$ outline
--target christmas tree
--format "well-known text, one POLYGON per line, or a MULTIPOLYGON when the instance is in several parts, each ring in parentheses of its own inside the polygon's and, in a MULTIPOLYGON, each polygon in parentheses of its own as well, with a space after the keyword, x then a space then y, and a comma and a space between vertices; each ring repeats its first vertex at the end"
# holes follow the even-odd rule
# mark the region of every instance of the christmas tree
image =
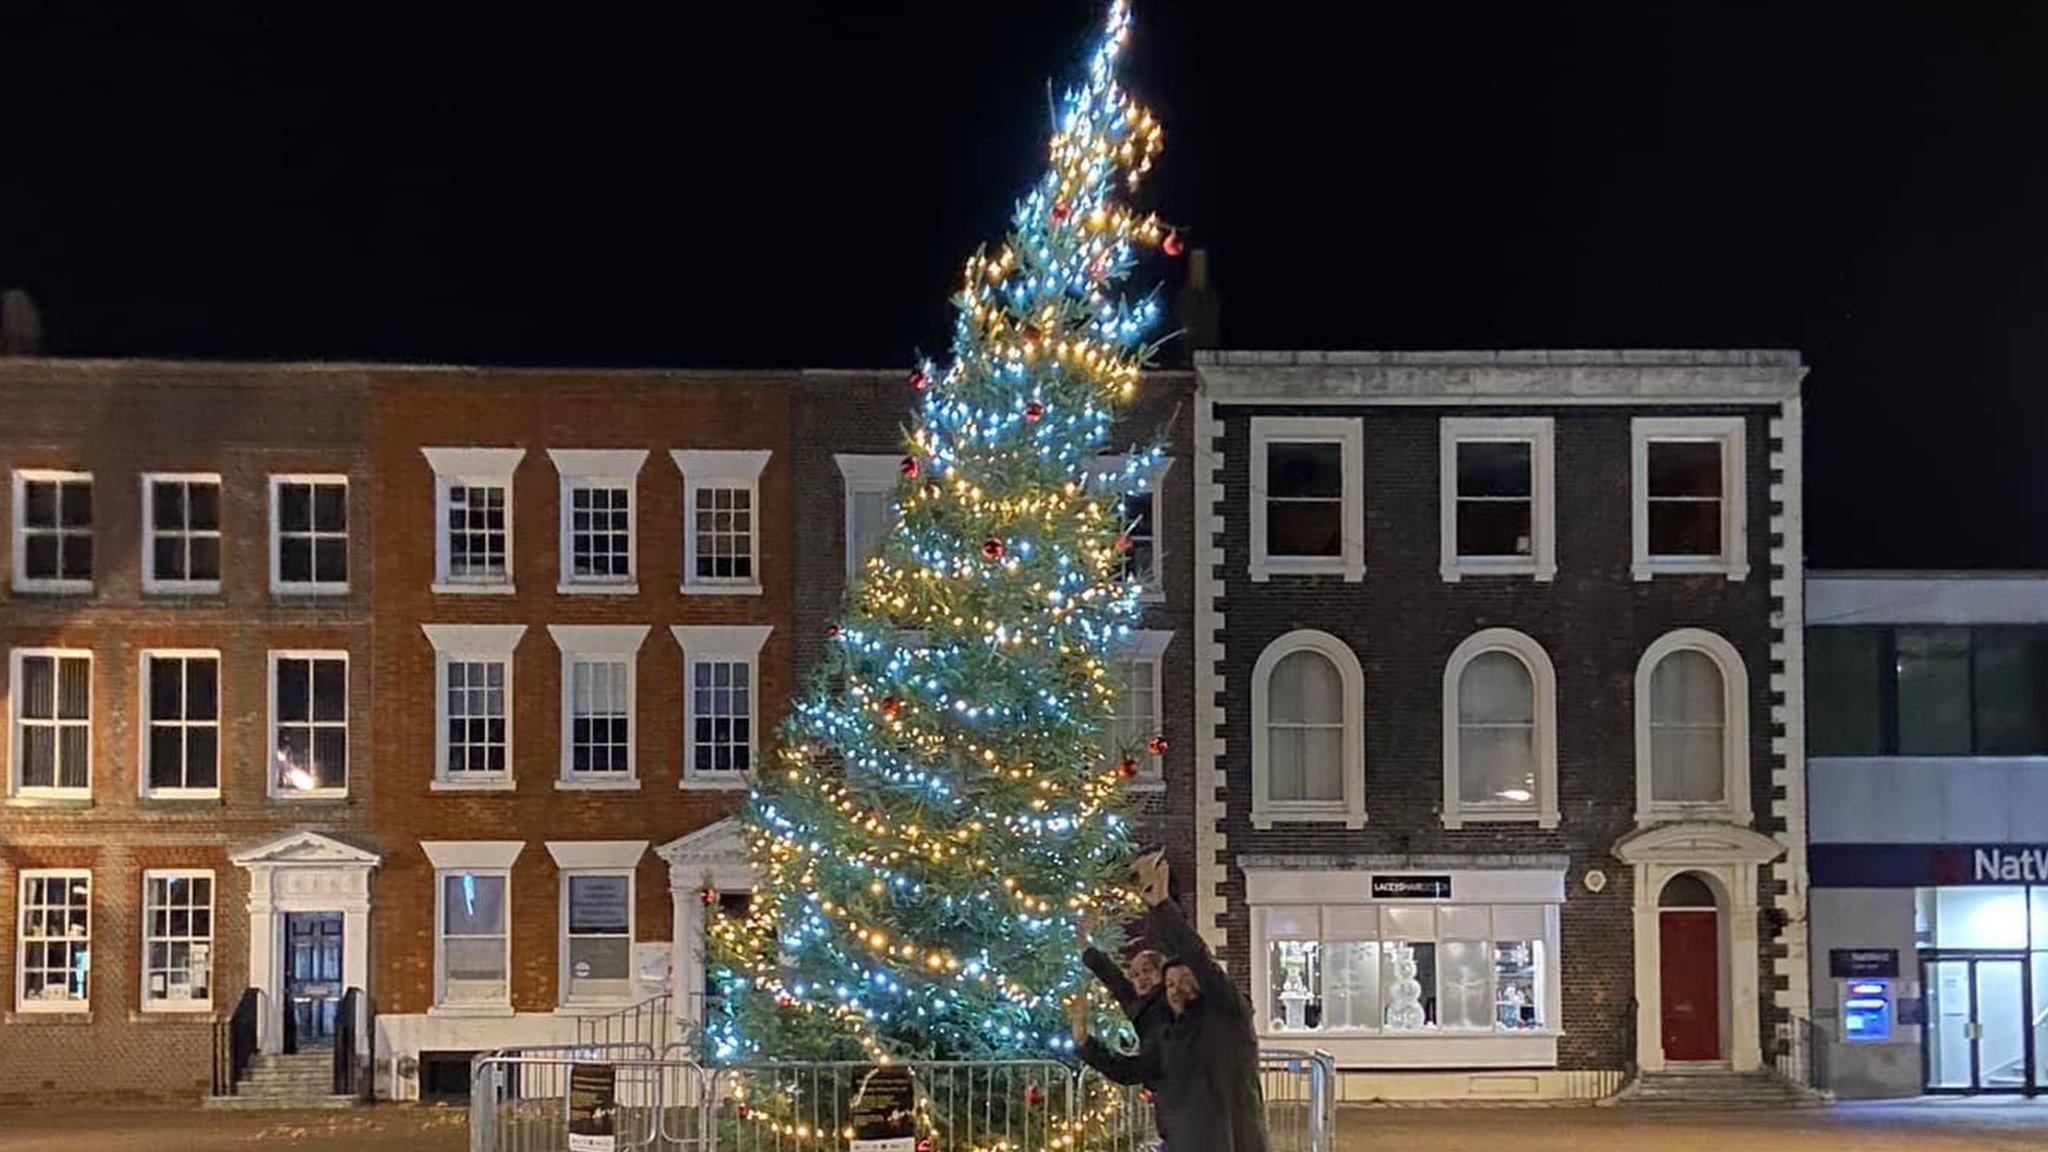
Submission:
POLYGON ((920 364, 908 380, 921 394, 894 497, 899 519, 854 586, 820 667, 780 731, 776 757, 757 780, 742 819, 758 884, 752 910, 714 926, 713 959, 727 1013, 712 1025, 711 1056, 727 1059, 989 1059, 1070 1050, 1061 1001, 1085 985, 1073 928, 1084 913, 1128 909, 1127 865, 1133 848, 1123 788, 1144 748, 1104 748, 1117 690, 1106 657, 1137 619, 1139 587, 1126 578, 1122 496, 1144 486, 1160 455, 1143 447, 1102 468, 1112 424, 1136 388, 1157 307, 1117 292, 1148 248, 1179 252, 1178 237, 1129 202, 1161 147, 1161 128, 1118 84, 1116 66, 1131 29, 1127 3, 1116 0, 1082 79, 1057 110, 1046 172, 1016 205, 1007 238, 967 261, 949 362, 920 364))

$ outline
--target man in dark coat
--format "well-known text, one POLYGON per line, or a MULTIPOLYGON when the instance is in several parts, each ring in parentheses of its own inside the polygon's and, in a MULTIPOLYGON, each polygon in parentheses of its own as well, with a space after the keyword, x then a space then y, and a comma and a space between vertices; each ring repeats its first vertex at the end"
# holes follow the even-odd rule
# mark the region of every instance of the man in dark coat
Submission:
MULTIPOLYGON (((1157 1100, 1163 1136, 1170 1152, 1268 1152, 1253 1010, 1168 895, 1167 865, 1155 854, 1141 860, 1137 869, 1140 893, 1148 907, 1148 936, 1172 954, 1165 973, 1166 996, 1174 1017, 1154 1051, 1129 1058, 1146 1082, 1158 1084, 1157 1100)), ((1077 1015, 1075 1032, 1084 1057, 1093 1067, 1115 1055, 1085 1034, 1085 1017, 1077 1015)))
POLYGON ((1112 958, 1091 944, 1092 917, 1084 917, 1077 933, 1083 948, 1083 962, 1117 1002, 1136 1033, 1140 1045, 1134 1054, 1116 1053, 1096 1044, 1093 1059, 1086 1043, 1080 1049, 1081 1058, 1110 1080, 1125 1085, 1142 1085, 1152 1096, 1157 1130, 1163 1135, 1164 1126, 1159 1083, 1144 1075, 1146 1053, 1155 1053, 1173 1017, 1163 987, 1165 959, 1158 951, 1143 950, 1133 954, 1125 967, 1119 968, 1112 958))

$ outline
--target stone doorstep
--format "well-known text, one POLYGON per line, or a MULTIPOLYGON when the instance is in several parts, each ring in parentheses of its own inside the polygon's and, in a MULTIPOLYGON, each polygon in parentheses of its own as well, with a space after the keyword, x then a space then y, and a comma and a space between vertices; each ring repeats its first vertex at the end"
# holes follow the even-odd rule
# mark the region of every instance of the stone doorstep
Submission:
POLYGON ((268 1095, 207 1096, 202 1102, 202 1106, 209 1109, 230 1110, 312 1110, 343 1109, 363 1106, 364 1102, 355 1096, 315 1095, 268 1095))

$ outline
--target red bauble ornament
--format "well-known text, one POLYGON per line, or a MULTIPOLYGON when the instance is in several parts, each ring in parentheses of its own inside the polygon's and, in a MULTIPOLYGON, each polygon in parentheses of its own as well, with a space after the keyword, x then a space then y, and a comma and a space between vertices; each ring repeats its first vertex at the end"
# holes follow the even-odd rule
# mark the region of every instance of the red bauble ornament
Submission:
POLYGON ((1168 750, 1168 741, 1162 736, 1155 735, 1148 740, 1147 745, 1148 751, 1155 756, 1163 755, 1168 750))
POLYGON ((982 545, 982 552, 986 558, 993 561, 1001 558, 1005 554, 1006 548, 1001 540, 992 537, 985 540, 982 545))
POLYGON ((909 385, 919 392, 926 389, 930 382, 929 375, 922 368, 912 372, 908 379, 909 385))
POLYGON ((1146 1104, 1151 1104, 1154 1100, 1154 1095, 1150 1089, 1140 1087, 1139 1099, 1146 1104))
POLYGON ((1034 1082, 1027 1085, 1025 1092, 1025 1099, 1028 1105, 1035 1107, 1043 1105, 1046 1099, 1046 1093, 1041 1086, 1034 1082))
POLYGON ((1116 768, 1118 776, 1124 779, 1131 779, 1137 774, 1138 768, 1136 761, 1130 757, 1126 756, 1119 761, 1116 768))
POLYGON ((1023 330, 1023 334, 1027 342, 1036 342, 1040 339, 1042 334, 1040 329, 1035 325, 1027 325, 1023 330))
POLYGON ((744 1103, 740 1103, 737 1107, 737 1115, 742 1119, 749 1119, 752 1113, 750 1106, 744 1103))
POLYGON ((708 887, 700 892, 700 898, 705 906, 711 906, 717 904, 719 897, 718 891, 714 888, 708 887))
POLYGON ((1116 552, 1120 554, 1128 553, 1131 549, 1132 543, 1129 537, 1123 534, 1119 534, 1114 539, 1113 544, 1116 552))
POLYGON ((886 717, 893 719, 900 715, 902 704, 899 698, 892 696, 884 698, 881 704, 882 711, 886 717))
POLYGON ((1105 260, 1097 259, 1089 264, 1088 273, 1091 279, 1100 280, 1107 275, 1108 267, 1105 260))
POLYGON ((1164 253, 1170 257, 1178 257, 1184 252, 1185 246, 1177 232, 1169 232, 1162 242, 1161 248, 1164 253))
POLYGON ((934 1152, 935 1146, 933 1141, 930 1137, 926 1137, 919 1140, 916 1145, 916 1152, 934 1152))
POLYGON ((1034 400, 1026 404, 1023 413, 1023 417, 1027 422, 1036 423, 1042 418, 1044 411, 1044 404, 1034 400))
POLYGON ((914 457, 905 456, 899 464, 899 471, 905 478, 914 478, 920 474, 920 465, 914 457))
POLYGON ((786 1008, 790 1007, 795 1003, 794 998, 786 993, 778 993, 775 999, 776 1004, 780 1007, 786 1008))
POLYGON ((839 638, 843 633, 841 626, 835 624, 828 627, 826 634, 828 638, 835 639, 839 638))
POLYGON ((1053 223, 1058 224, 1063 223, 1069 216, 1071 211, 1067 202, 1062 200, 1055 203, 1051 209, 1050 216, 1053 223))

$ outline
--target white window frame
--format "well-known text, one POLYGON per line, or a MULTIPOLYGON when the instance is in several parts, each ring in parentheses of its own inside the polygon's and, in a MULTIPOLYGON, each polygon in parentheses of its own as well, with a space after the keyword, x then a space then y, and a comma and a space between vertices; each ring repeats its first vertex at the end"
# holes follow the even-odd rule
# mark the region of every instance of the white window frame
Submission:
POLYGON ((1361 581, 1365 573, 1365 499, 1362 421, 1355 417, 1253 417, 1250 421, 1250 457, 1246 488, 1250 535, 1249 579, 1263 583, 1274 576, 1334 574, 1349 582, 1361 581), (1341 448, 1342 539, 1339 557, 1273 556, 1267 553, 1267 502, 1265 489, 1268 464, 1268 445, 1274 442, 1337 443, 1341 448))
POLYGON ((140 975, 140 1004, 142 1012, 172 1014, 207 1012, 212 1011, 215 976, 221 970, 218 963, 219 893, 218 882, 212 869, 145 869, 142 874, 142 912, 139 933, 141 940, 138 968, 140 975), (209 930, 206 939, 209 957, 207 982, 208 998, 191 1000, 153 999, 150 987, 149 946, 156 940, 179 940, 189 944, 198 938, 189 933, 183 937, 154 937, 151 932, 150 888, 152 880, 205 879, 209 884, 208 916, 209 930))
POLYGON ((180 529, 175 535, 191 538, 213 537, 221 546, 220 565, 223 577, 226 571, 224 486, 220 473, 192 472, 149 472, 141 475, 141 529, 142 537, 141 568, 144 593, 197 595, 216 594, 221 591, 221 579, 203 580, 165 580, 157 577, 154 568, 154 547, 159 533, 154 521, 154 487, 158 482, 180 484, 212 484, 218 491, 217 508, 223 524, 212 531, 180 529))
POLYGON ((760 721, 760 653, 773 628, 767 625, 711 626, 675 625, 670 630, 682 651, 683 734, 682 762, 679 787, 685 790, 743 790, 748 787, 748 777, 759 770, 762 743, 760 721), (754 766, 750 772, 703 775, 694 770, 694 731, 695 713, 694 668, 698 661, 744 663, 750 668, 749 727, 752 744, 748 763, 754 766))
POLYGON ((424 447, 420 450, 435 474, 434 521, 435 545, 435 576, 431 591, 437 594, 470 595, 509 595, 515 592, 517 561, 515 526, 515 473, 526 452, 524 448, 424 447), (502 579, 455 579, 451 574, 451 500, 453 487, 501 487, 505 494, 505 568, 502 579))
MULTIPOLYGON (((225 694, 223 656, 219 649, 198 649, 163 648, 142 650, 138 655, 137 671, 138 699, 137 773, 138 795, 151 800, 207 800, 220 798, 220 779, 225 769, 226 751, 221 737, 224 724, 222 698, 225 694), (156 723, 151 711, 152 676, 151 663, 153 659, 211 659, 216 666, 214 731, 216 756, 215 785, 210 788, 152 788, 151 735, 156 723)), ((179 720, 175 725, 183 730, 207 725, 188 720, 179 720)))
MULTIPOLYGON (((1136 574, 1141 587, 1139 599, 1140 604, 1162 604, 1167 600, 1162 580, 1165 567, 1164 532, 1166 524, 1163 494, 1165 479, 1173 463, 1173 457, 1162 457, 1159 463, 1143 477, 1143 489, 1129 489, 1119 495, 1117 509, 1119 521, 1123 499, 1132 496, 1143 495, 1151 501, 1150 522, 1152 530, 1152 563, 1149 571, 1136 574)), ((1107 454, 1094 458, 1092 469, 1101 474, 1121 474, 1127 465, 1128 457, 1120 454, 1107 454)))
POLYGON ((548 454, 559 475, 559 570, 557 592, 562 594, 633 595, 638 593, 638 541, 637 523, 640 506, 636 480, 649 453, 644 449, 548 449, 548 454), (578 577, 574 571, 573 495, 577 490, 588 488, 624 489, 627 493, 628 575, 623 578, 578 577))
POLYGON ((1475 576, 1531 576, 1538 582, 1553 581, 1557 572, 1554 420, 1550 417, 1445 417, 1440 420, 1440 577, 1447 583, 1475 576), (1531 554, 1526 557, 1468 557, 1459 555, 1457 532, 1457 446, 1467 442, 1522 442, 1530 444, 1531 490, 1531 554))
MULTIPOLYGON (((1164 656, 1174 637, 1173 630, 1132 630, 1125 638, 1112 644, 1105 660, 1112 664, 1144 663, 1152 667, 1151 714, 1162 731, 1165 723, 1164 698, 1164 656)), ((1125 785, 1128 790, 1134 792, 1160 792, 1164 790, 1163 758, 1143 746, 1132 752, 1139 766, 1138 775, 1125 785)), ((1112 756, 1118 755, 1119 749, 1108 749, 1112 756)))
POLYGON ((559 790, 638 790, 642 787, 637 771, 637 653, 651 627, 647 625, 555 625, 548 625, 548 632, 560 652, 560 761, 555 786, 559 790), (627 670, 627 744, 628 770, 623 776, 613 773, 576 773, 573 769, 574 692, 572 671, 575 663, 586 660, 623 662, 627 670))
POLYGON ((1695 574, 1720 574, 1732 581, 1745 580, 1749 572, 1746 506, 1746 420, 1739 416, 1718 417, 1637 417, 1631 419, 1632 493, 1632 575, 1636 581, 1647 581, 1658 575, 1695 574), (1650 553, 1648 459, 1650 444, 1657 442, 1717 442, 1721 452, 1722 512, 1722 554, 1718 556, 1655 556, 1650 553))
MULTIPOLYGON (((283 473, 269 475, 269 581, 272 594, 279 597, 330 596, 346 595, 350 588, 349 581, 287 581, 283 579, 281 558, 283 535, 280 516, 281 506, 281 487, 288 484, 342 487, 344 494, 344 506, 348 507, 352 499, 349 475, 333 473, 283 473)), ((351 538, 355 511, 349 507, 350 527, 340 534, 349 569, 353 571, 355 564, 351 538)), ((321 532, 317 528, 305 534, 313 542, 334 534, 321 532)))
POLYGON ((1362 666, 1348 644, 1332 634, 1314 629, 1298 629, 1276 638, 1261 653, 1252 672, 1252 730, 1253 791, 1252 826, 1263 830, 1285 823, 1337 823, 1354 830, 1366 825, 1364 722, 1365 688, 1362 666), (1284 657, 1303 650, 1313 651, 1333 661, 1339 673, 1343 690, 1342 763, 1340 767, 1344 795, 1337 801, 1275 801, 1271 796, 1271 763, 1267 731, 1270 719, 1270 682, 1273 671, 1284 657))
POLYGON ((637 940, 637 873, 639 863, 648 846, 648 841, 549 841, 545 842, 559 872, 557 911, 558 979, 557 1002, 562 1010, 617 1006, 634 1000, 633 986, 638 982, 637 966, 630 958, 637 940), (617 1000, 579 1000, 570 998, 569 929, 569 881, 574 876, 624 875, 627 879, 628 943, 628 996, 617 1000))
MULTIPOLYGON (((93 878, 90 870, 74 868, 17 868, 16 928, 14 954, 14 1004, 16 1013, 90 1015, 91 999, 94 992, 91 955, 94 930, 93 903, 93 878), (85 942, 87 951, 86 996, 78 1000, 48 1001, 26 999, 26 899, 28 883, 32 878, 49 879, 83 879, 87 881, 85 942)), ((51 939, 46 936, 37 939, 51 939)))
POLYGON ((12 474, 12 587, 15 592, 51 594, 90 594, 102 563, 95 539, 101 519, 96 479, 90 471, 55 469, 16 469, 12 474), (84 482, 93 486, 93 524, 89 530, 94 539, 93 576, 85 579, 35 578, 27 575, 27 534, 25 486, 30 482, 84 482))
POLYGON ((758 479, 772 456, 772 450, 677 450, 671 451, 671 457, 684 479, 683 521, 684 535, 682 584, 679 591, 684 595, 762 595, 761 549, 765 520, 758 479), (699 490, 724 488, 745 489, 750 493, 750 578, 728 580, 697 577, 695 561, 697 549, 696 507, 699 490))
MULTIPOLYGON (((87 649, 49 648, 14 648, 10 652, 9 709, 9 733, 10 795, 21 800, 91 801, 95 769, 94 745, 97 740, 94 721, 97 708, 95 679, 97 670, 93 652, 87 649), (87 660, 88 678, 86 761, 86 785, 81 788, 31 786, 24 783, 24 734, 22 661, 27 657, 46 657, 56 659, 81 658, 87 660)), ((61 687, 53 684, 53 692, 61 693, 61 687)))
POLYGON ((845 554, 847 582, 849 587, 856 581, 864 561, 856 552, 855 496, 879 494, 893 497, 899 476, 900 456, 885 454, 856 454, 840 453, 833 457, 842 478, 842 536, 845 554))
POLYGON ((1523 632, 1507 628, 1490 628, 1477 632, 1458 645, 1446 663, 1443 682, 1443 789, 1442 824, 1449 830, 1476 823, 1532 823, 1543 829, 1555 829, 1561 820, 1557 778, 1556 681, 1554 666, 1541 644, 1523 632), (1489 652, 1505 652, 1517 658, 1529 672, 1533 695, 1534 737, 1538 789, 1532 804, 1500 807, 1467 803, 1461 800, 1459 753, 1459 690, 1464 671, 1474 659, 1489 652))
MULTIPOLYGON (((334 788, 287 789, 281 786, 277 761, 279 749, 279 717, 277 689, 277 673, 280 660, 339 660, 343 667, 344 730, 346 751, 345 776, 351 785, 355 779, 356 740, 351 660, 348 650, 304 649, 272 649, 266 654, 267 742, 265 753, 266 790, 270 799, 287 802, 341 799, 349 796, 349 786, 334 788)), ((326 722, 317 722, 313 724, 316 730, 326 722)))
POLYGON ((515 651, 526 631, 526 625, 485 625, 421 624, 421 628, 436 654, 434 683, 436 728, 433 771, 429 791, 508 791, 514 788, 515 708, 513 690, 515 651), (504 664, 503 694, 505 701, 505 771, 496 774, 468 773, 452 777, 448 772, 448 671, 451 663, 494 663, 504 664))
POLYGON ((1738 650, 1722 636, 1704 629, 1682 628, 1666 633, 1646 648, 1635 674, 1635 744, 1637 772, 1637 820, 1640 825, 1682 820, 1713 819, 1749 826, 1754 816, 1750 793, 1749 686, 1746 664, 1738 650), (1656 666, 1665 658, 1684 649, 1707 655, 1721 673, 1724 705, 1723 744, 1724 799, 1719 802, 1658 801, 1654 799, 1650 685, 1656 666))
POLYGON ((433 944, 434 968, 433 997, 428 1016, 510 1016, 515 1013, 511 1003, 513 910, 511 886, 512 867, 525 845, 520 841, 420 841, 420 846, 433 868, 434 901, 433 944), (506 993, 502 1002, 447 1003, 445 879, 462 874, 500 878, 504 884, 504 964, 506 993))

